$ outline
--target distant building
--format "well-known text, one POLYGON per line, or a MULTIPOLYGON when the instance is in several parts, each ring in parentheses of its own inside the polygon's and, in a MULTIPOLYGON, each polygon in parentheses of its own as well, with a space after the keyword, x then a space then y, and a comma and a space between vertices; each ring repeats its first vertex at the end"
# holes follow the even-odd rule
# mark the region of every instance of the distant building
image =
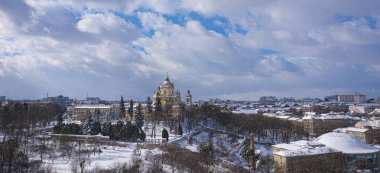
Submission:
POLYGON ((274 96, 262 96, 264 97, 260 97, 259 102, 259 103, 264 104, 273 104, 277 102, 279 100, 274 96))
POLYGON ((376 108, 375 106, 365 105, 351 105, 353 106, 349 106, 349 110, 351 114, 367 114, 371 112, 376 108))
POLYGON ((296 100, 292 97, 282 97, 282 99, 281 97, 279 101, 282 102, 296 102, 296 100))
POLYGON ((153 104, 156 104, 158 98, 159 98, 162 106, 164 108, 168 106, 172 106, 179 105, 181 102, 180 92, 178 91, 179 90, 175 91, 174 83, 171 82, 168 75, 167 75, 165 79, 161 84, 158 89, 154 94, 153 99, 153 104))
POLYGON ((86 103, 89 104, 100 104, 101 100, 99 97, 86 97, 86 103))
POLYGON ((346 163, 343 156, 342 152, 326 146, 322 144, 308 141, 304 140, 300 140, 302 141, 297 141, 286 144, 285 143, 281 144, 273 145, 273 150, 275 173, 285 173, 318 172, 346 172, 346 163))
POLYGON ((349 103, 354 102, 359 103, 363 103, 367 102, 366 97, 367 96, 359 93, 354 93, 356 94, 338 94, 330 96, 326 96, 325 99, 325 101, 343 102, 347 102, 349 103))
POLYGON ((346 115, 334 115, 324 114, 316 115, 312 113, 307 113, 302 119, 304 130, 308 132, 311 135, 317 135, 317 136, 325 133, 330 132, 335 129, 339 128, 352 126, 361 119, 353 117, 346 115))
POLYGON ((6 96, 0 96, 0 102, 5 101, 6 96))
POLYGON ((100 104, 94 105, 96 104, 93 104, 89 105, 74 105, 71 111, 71 115, 73 119, 78 120, 84 120, 89 116, 95 117, 98 110, 101 115, 100 119, 101 118, 103 120, 110 120, 118 118, 119 111, 119 107, 115 105, 106 105, 100 104))
POLYGON ((55 104, 66 107, 67 106, 68 106, 73 103, 73 100, 71 99, 68 98, 70 97, 65 97, 61 95, 54 97, 49 97, 43 98, 42 102, 43 101, 44 102, 48 102, 54 104, 55 104))
POLYGON ((190 92, 190 90, 188 90, 187 93, 186 98, 185 105, 189 107, 192 105, 192 96, 190 92))
POLYGON ((308 98, 303 98, 302 101, 304 103, 319 103, 323 101, 319 98, 314 98, 306 97, 308 98))
MULTIPOLYGON (((163 109, 172 108, 173 112, 173 114, 177 114, 179 111, 180 106, 183 102, 181 100, 181 95, 179 90, 175 90, 174 83, 171 82, 168 75, 167 74, 165 79, 158 88, 158 90, 154 92, 153 99, 153 105, 157 104, 156 103, 159 98, 163 109)), ((192 96, 190 92, 190 90, 188 90, 185 100, 185 105, 190 106, 192 103, 192 96)))

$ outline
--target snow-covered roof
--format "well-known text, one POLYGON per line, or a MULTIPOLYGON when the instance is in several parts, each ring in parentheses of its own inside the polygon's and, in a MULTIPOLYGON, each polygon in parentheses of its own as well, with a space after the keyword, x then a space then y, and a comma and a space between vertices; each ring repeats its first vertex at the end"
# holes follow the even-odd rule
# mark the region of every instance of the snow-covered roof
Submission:
POLYGON ((74 108, 85 109, 93 108, 102 109, 108 109, 114 106, 110 105, 105 105, 97 104, 95 105, 75 105, 74 108))
POLYGON ((351 135, 344 133, 331 132, 323 135, 322 135, 313 141, 319 143, 320 143, 332 148, 333 148, 347 154, 358 154, 375 153, 380 151, 380 149, 370 146, 366 144, 359 139, 351 135))
POLYGON ((361 119, 357 117, 352 117, 348 115, 334 115, 326 114, 314 115, 310 114, 308 115, 309 114, 305 115, 302 119, 313 119, 330 120, 346 119, 359 120, 361 119))
POLYGON ((339 151, 329 147, 324 146, 323 144, 313 142, 311 141, 302 140, 298 141, 295 141, 288 144, 285 143, 281 144, 274 145, 272 146, 281 150, 274 153, 274 154, 287 157, 295 156, 310 155, 322 154, 334 152, 339 152, 339 151))
POLYGON ((329 153, 340 152, 336 150, 329 147, 321 146, 323 147, 308 148, 296 150, 285 150, 274 153, 277 155, 288 157, 296 156, 313 155, 324 154, 329 153))
POLYGON ((299 118, 295 117, 291 117, 289 118, 288 119, 288 120, 293 121, 301 120, 299 118))
POLYGON ((334 132, 342 132, 346 133, 348 131, 363 132, 365 132, 369 130, 367 129, 360 128, 354 127, 348 127, 346 128, 339 128, 334 130, 334 132))
POLYGON ((289 144, 285 143, 273 145, 273 147, 285 150, 298 150, 308 148, 315 146, 324 146, 322 145, 321 144, 310 141, 305 140, 301 140, 299 141, 290 142, 289 144))

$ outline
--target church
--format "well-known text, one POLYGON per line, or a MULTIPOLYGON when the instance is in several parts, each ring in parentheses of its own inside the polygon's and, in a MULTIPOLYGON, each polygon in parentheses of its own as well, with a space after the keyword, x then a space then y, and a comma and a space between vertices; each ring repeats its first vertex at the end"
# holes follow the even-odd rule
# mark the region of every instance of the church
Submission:
MULTIPOLYGON (((156 104, 158 98, 159 98, 163 109, 168 108, 166 107, 171 106, 173 108, 178 108, 182 102, 181 101, 181 96, 179 90, 175 90, 174 83, 171 82, 169 78, 168 74, 167 74, 165 79, 158 88, 158 90, 154 92, 153 100, 153 104, 156 104)), ((189 107, 191 106, 192 102, 192 96, 190 92, 190 90, 188 90, 187 93, 185 100, 185 105, 189 107)))

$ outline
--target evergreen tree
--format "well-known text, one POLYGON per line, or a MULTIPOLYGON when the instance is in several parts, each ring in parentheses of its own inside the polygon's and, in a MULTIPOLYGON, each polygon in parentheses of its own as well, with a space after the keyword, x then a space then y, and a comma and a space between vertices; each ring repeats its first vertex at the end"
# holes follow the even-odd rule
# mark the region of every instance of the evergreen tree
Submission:
POLYGON ((178 134, 182 136, 183 134, 182 126, 180 122, 179 125, 178 130, 178 134))
POLYGON ((93 127, 92 135, 99 135, 97 134, 101 133, 101 125, 99 121, 95 121, 93 127))
POLYGON ((132 121, 133 117, 133 109, 134 101, 131 99, 129 103, 128 113, 132 121))
POLYGON ((110 136, 112 126, 111 122, 110 122, 103 124, 103 125, 101 129, 101 134, 104 136, 110 136))
POLYGON ((162 106, 160 97, 159 96, 156 98, 155 111, 155 112, 160 113, 162 110, 162 106))
POLYGON ((63 116, 61 112, 59 115, 58 113, 57 120, 57 124, 54 126, 53 131, 53 132, 57 134, 61 134, 63 131, 64 126, 63 121, 63 116))
POLYGON ((166 140, 167 142, 169 138, 169 134, 168 131, 164 128, 162 131, 162 138, 165 138, 166 140))
POLYGON ((241 154, 244 160, 249 164, 251 163, 252 156, 253 158, 255 155, 255 151, 251 149, 250 148, 249 144, 245 144, 242 150, 241 149, 241 154))
POLYGON ((138 105, 136 109, 136 116, 135 123, 137 127, 137 128, 141 129, 144 124, 144 116, 142 112, 142 108, 140 103, 138 103, 138 105))
POLYGON ((140 140, 145 141, 146 137, 146 135, 144 131, 142 130, 140 130, 140 135, 139 133, 140 140))
POLYGON ((147 97, 147 101, 146 112, 147 114, 151 114, 152 112, 152 102, 150 97, 147 97))
POLYGON ((96 108, 95 111, 95 119, 96 121, 100 121, 100 119, 102 115, 102 114, 99 108, 96 108))
POLYGON ((84 122, 82 132, 82 134, 87 135, 92 135, 94 132, 94 120, 93 120, 91 115, 87 117, 89 118, 84 122))
POLYGON ((125 104, 123 96, 121 95, 120 103, 119 110, 120 108, 119 113, 119 118, 120 120, 125 118, 126 112, 125 108, 125 104))
POLYGON ((198 149, 200 154, 201 154, 207 158, 210 158, 211 159, 215 157, 215 150, 213 145, 212 142, 208 141, 210 142, 200 144, 198 149))

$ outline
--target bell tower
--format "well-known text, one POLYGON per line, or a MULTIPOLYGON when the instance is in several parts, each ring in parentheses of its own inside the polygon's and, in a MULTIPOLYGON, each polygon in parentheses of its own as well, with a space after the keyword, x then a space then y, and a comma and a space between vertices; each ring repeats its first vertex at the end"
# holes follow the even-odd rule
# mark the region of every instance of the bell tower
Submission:
POLYGON ((188 89, 186 97, 186 101, 185 102, 186 106, 191 107, 192 103, 192 96, 189 89, 188 89))

